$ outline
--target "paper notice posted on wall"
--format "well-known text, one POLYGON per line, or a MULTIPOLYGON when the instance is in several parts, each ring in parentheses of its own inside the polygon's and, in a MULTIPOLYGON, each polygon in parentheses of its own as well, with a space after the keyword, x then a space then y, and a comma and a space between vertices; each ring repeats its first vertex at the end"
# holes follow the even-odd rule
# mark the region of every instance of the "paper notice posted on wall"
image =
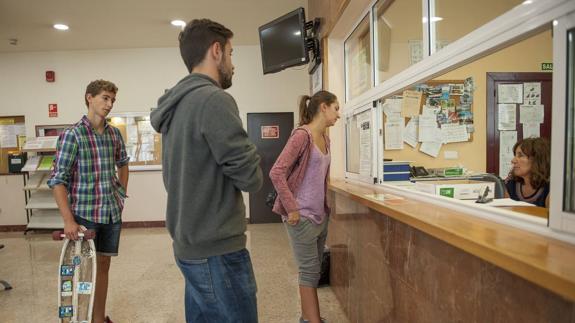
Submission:
POLYGON ((399 150, 403 149, 403 131, 405 122, 403 117, 388 118, 385 124, 385 150, 399 150))
POLYGON ((544 105, 520 105, 520 123, 526 124, 543 123, 544 121, 544 105))
POLYGON ((454 124, 443 124, 441 126, 442 142, 444 143, 465 142, 469 140, 469 136, 466 125, 454 124))
POLYGON ((399 116, 401 114, 402 108, 402 99, 386 99, 382 105, 383 110, 386 116, 389 117, 399 116))
POLYGON ((418 141, 418 137, 419 117, 417 116, 411 118, 407 124, 404 129, 403 138, 404 142, 411 146, 415 148, 417 145, 418 141))
POLYGON ((422 104, 422 98, 423 92, 407 90, 403 92, 402 109, 402 117, 411 117, 415 115, 419 115, 420 111, 420 108, 422 104))
POLYGON ((521 83, 519 84, 498 84, 498 103, 523 103, 523 84, 521 83))
POLYGON ((500 141, 499 164, 499 176, 502 178, 506 178, 508 175, 512 167, 511 162, 514 156, 513 147, 517 141, 517 131, 500 131, 499 134, 500 141))
POLYGON ((541 83, 539 82, 531 82, 529 83, 524 83, 524 88, 523 95, 524 93, 523 103, 526 105, 537 105, 541 104, 541 83))
POLYGON ((420 147, 419 151, 435 158, 438 156, 441 148, 442 144, 441 142, 423 142, 420 147))
POLYGON ((516 130, 516 104, 498 104, 498 130, 516 130))
POLYGON ((527 123, 523 123, 525 124, 522 124, 523 132, 523 138, 536 138, 540 137, 540 124, 538 123, 531 124, 527 123))
POLYGON ((357 120, 359 126, 360 132, 360 175, 371 175, 371 136, 371 126, 369 110, 358 115, 357 120))
POLYGON ((442 142, 442 136, 440 128, 438 126, 436 116, 431 114, 424 115, 419 115, 419 132, 418 136, 420 142, 442 142))

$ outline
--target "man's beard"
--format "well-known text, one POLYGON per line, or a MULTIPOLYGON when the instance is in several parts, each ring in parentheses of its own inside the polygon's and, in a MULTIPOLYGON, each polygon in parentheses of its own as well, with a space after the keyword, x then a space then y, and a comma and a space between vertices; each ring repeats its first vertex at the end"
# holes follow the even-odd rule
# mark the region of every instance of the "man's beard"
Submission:
POLYGON ((225 69, 225 60, 224 58, 218 66, 218 71, 220 82, 222 89, 227 89, 231 87, 232 83, 232 73, 230 70, 229 74, 225 69))

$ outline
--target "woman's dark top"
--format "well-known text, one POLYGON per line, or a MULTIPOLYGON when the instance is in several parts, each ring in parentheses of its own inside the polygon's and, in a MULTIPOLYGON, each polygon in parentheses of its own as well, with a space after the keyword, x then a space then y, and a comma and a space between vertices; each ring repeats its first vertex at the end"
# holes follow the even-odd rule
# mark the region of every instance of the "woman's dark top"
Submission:
POLYGON ((527 202, 541 207, 546 207, 545 202, 550 190, 549 183, 546 184, 541 187, 532 194, 526 197, 522 192, 522 183, 516 181, 508 178, 505 182, 505 185, 510 198, 514 200, 527 202))

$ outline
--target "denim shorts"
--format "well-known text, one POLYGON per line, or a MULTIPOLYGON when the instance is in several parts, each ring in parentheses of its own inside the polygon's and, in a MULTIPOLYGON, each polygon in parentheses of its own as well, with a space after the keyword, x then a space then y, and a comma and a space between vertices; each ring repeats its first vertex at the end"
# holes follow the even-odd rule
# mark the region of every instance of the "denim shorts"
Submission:
POLYGON ((121 227, 121 221, 117 223, 103 224, 99 223, 95 223, 82 218, 76 216, 75 220, 79 225, 83 225, 88 229, 93 230, 95 233, 94 244, 95 242, 96 251, 99 255, 108 256, 117 256, 119 247, 121 227))

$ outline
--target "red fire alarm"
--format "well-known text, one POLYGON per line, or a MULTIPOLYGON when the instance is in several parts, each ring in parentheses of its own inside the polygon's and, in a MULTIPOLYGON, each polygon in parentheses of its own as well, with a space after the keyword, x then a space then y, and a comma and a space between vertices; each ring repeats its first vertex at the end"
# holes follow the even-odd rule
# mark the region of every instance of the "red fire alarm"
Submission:
POLYGON ((57 104, 49 104, 49 118, 58 117, 58 109, 57 104))
POLYGON ((55 82, 55 72, 53 71, 46 71, 45 76, 46 74, 46 81, 49 82, 55 82))

